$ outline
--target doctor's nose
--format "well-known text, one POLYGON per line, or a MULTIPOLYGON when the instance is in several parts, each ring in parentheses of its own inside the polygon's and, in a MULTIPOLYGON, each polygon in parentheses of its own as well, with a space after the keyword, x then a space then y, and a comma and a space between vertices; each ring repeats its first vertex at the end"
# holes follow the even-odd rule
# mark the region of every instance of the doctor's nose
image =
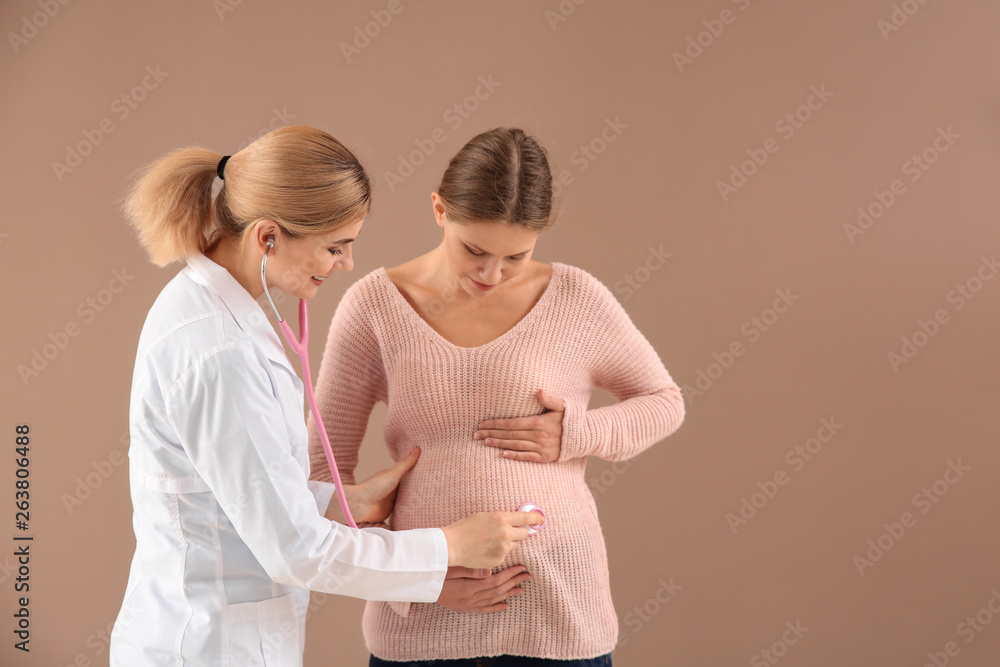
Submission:
POLYGON ((339 257, 337 259, 334 266, 335 270, 351 271, 354 265, 351 247, 349 244, 343 249, 343 254, 339 257))

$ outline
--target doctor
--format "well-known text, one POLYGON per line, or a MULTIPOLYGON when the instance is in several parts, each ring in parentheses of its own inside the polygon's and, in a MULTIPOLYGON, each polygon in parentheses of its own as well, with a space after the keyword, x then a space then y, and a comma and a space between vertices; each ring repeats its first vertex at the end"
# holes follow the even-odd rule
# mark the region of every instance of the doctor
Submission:
MULTIPOLYGON (((259 264, 269 238, 275 243, 267 264, 267 282, 298 298, 311 298, 335 270, 352 270, 351 246, 372 204, 368 178, 355 156, 332 136, 310 127, 292 126, 265 135, 229 159, 203 148, 180 149, 153 163, 133 187, 124 209, 142 244, 157 266, 184 259, 186 266, 163 289, 148 314, 139 339, 130 402, 130 481, 136 549, 122 606, 111 636, 110 665, 302 665, 308 589, 374 600, 434 602, 439 596, 448 566, 492 569, 529 533, 527 526, 544 520, 538 512, 479 513, 443 528, 392 532, 377 528, 353 529, 341 524, 333 484, 308 481, 307 435, 303 412, 303 387, 256 298, 262 294, 259 264), (225 180, 213 204, 211 193, 216 176, 225 180)), ((357 522, 380 522, 389 515, 400 478, 418 460, 417 450, 393 466, 344 491, 357 522)))

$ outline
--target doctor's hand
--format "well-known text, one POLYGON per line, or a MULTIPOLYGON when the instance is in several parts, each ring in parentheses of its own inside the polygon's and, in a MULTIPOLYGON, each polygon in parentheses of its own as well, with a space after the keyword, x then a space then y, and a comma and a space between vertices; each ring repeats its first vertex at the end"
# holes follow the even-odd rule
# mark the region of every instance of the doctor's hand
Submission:
POLYGON ((448 566, 462 566, 470 568, 492 568, 498 566, 512 549, 521 541, 529 537, 529 525, 540 525, 546 520, 542 512, 532 512, 483 512, 472 515, 442 528, 447 541, 448 551, 448 566))
POLYGON ((518 418, 487 420, 480 423, 480 430, 476 431, 474 437, 478 439, 485 439, 485 445, 502 449, 501 455, 505 458, 513 460, 543 463, 557 461, 561 450, 562 423, 565 406, 564 400, 551 398, 542 389, 537 392, 537 399, 547 411, 540 415, 518 418))
POLYGON ((516 565, 491 575, 489 569, 472 569, 461 567, 449 567, 437 604, 454 611, 477 613, 484 613, 504 610, 509 606, 504 602, 508 597, 523 594, 523 589, 518 585, 530 579, 523 565, 516 565))
MULTIPOLYGON (((344 491, 353 517, 358 524, 383 522, 391 514, 398 486, 403 475, 413 467, 420 455, 420 449, 416 446, 409 454, 394 465, 378 472, 359 484, 353 485, 344 484, 344 491)), ((335 496, 329 505, 326 518, 341 523, 346 523, 335 496)))

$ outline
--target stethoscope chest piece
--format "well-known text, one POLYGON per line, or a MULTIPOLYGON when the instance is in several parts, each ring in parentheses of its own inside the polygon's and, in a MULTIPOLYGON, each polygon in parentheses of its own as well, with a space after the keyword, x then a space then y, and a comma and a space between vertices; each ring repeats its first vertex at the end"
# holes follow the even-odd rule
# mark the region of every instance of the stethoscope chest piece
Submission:
MULTIPOLYGON (((544 511, 536 505, 532 503, 525 503, 516 510, 519 512, 531 512, 536 511, 540 513, 545 517, 544 511)), ((547 521, 547 519, 543 519, 541 524, 527 526, 530 535, 537 534, 547 521)))

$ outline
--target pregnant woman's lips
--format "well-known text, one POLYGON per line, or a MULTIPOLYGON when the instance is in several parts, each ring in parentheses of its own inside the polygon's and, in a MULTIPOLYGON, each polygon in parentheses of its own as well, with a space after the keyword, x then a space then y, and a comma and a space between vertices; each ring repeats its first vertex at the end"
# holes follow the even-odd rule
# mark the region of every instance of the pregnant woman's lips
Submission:
POLYGON ((492 285, 486 285, 478 282, 470 278, 470 279, 474 284, 477 288, 483 291, 488 291, 494 288, 496 284, 492 285))

